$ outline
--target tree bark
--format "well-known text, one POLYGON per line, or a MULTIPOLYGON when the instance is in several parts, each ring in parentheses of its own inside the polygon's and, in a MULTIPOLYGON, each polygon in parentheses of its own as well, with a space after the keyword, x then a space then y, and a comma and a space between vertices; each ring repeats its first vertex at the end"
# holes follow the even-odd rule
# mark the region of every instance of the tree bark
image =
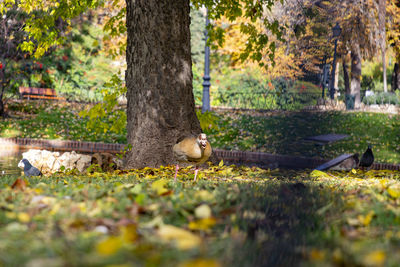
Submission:
POLYGON ((0 117, 4 117, 3 118, 6 116, 4 108, 4 105, 3 100, 1 95, 0 100, 0 117))
POLYGON ((352 45, 351 52, 351 82, 350 93, 355 96, 355 108, 359 108, 360 106, 361 100, 360 96, 361 80, 361 56, 360 45, 357 43, 352 45))
POLYGON ((387 79, 386 74, 387 70, 386 65, 386 27, 385 23, 386 13, 386 1, 388 0, 379 0, 379 30, 381 37, 381 43, 380 41, 381 47, 382 64, 383 68, 383 78, 384 92, 387 92, 387 79))
MULTIPOLYGON (((338 83, 339 85, 339 78, 340 66, 340 62, 337 62, 336 65, 335 71, 334 84, 334 88, 337 89, 339 88, 338 83)), ((335 91, 336 93, 339 91, 335 91)))
POLYGON ((349 95, 351 93, 350 90, 350 79, 349 75, 348 68, 346 60, 346 56, 344 55, 342 58, 343 75, 344 81, 345 91, 346 95, 349 95))
MULTIPOLYGON (((5 66, 2 66, 2 69, 0 71, 0 116, 4 118, 5 117, 6 117, 4 105, 3 98, 4 93, 5 89, 5 72, 4 70, 5 66)), ((4 62, 4 60, 1 60, 1 62, 4 62)))
POLYGON ((126 0, 127 8, 127 63, 126 80, 128 105, 127 106, 127 139, 132 148, 127 154, 125 160, 125 168, 157 167, 174 163, 172 147, 181 137, 192 134, 197 134, 201 132, 200 124, 196 116, 192 84, 192 70, 190 36, 190 11, 189 0, 126 0))
POLYGON ((392 76, 392 91, 399 90, 400 88, 400 62, 398 62, 394 64, 394 68, 392 76))

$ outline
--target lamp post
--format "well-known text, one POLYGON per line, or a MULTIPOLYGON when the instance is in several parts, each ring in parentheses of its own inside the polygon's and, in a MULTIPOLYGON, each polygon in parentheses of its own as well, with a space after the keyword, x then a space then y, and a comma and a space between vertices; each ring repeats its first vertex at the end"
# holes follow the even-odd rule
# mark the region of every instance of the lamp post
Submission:
POLYGON ((335 38, 334 53, 333 61, 332 66, 331 76, 329 89, 330 91, 330 98, 333 99, 334 99, 335 88, 334 87, 334 79, 336 68, 336 54, 338 37, 340 36, 341 32, 342 29, 340 27, 338 21, 335 26, 332 29, 333 34, 333 38, 335 38))
POLYGON ((207 26, 209 25, 208 10, 207 8, 206 13, 206 18, 205 39, 205 64, 204 66, 203 87, 202 110, 202 114, 203 113, 207 111, 210 111, 210 84, 211 86, 210 79, 209 71, 210 67, 210 61, 209 63, 210 57, 210 48, 207 44, 208 37, 208 33, 207 26))

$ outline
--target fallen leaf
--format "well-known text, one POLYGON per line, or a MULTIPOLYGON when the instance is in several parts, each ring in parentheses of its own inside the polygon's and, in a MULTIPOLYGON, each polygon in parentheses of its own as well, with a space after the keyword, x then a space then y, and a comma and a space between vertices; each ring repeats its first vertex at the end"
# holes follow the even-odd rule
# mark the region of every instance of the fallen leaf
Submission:
POLYGON ((25 213, 26 212, 21 212, 20 214, 19 212, 17 216, 19 221, 23 223, 27 223, 29 222, 31 218, 30 218, 29 214, 25 213))
POLYGON ((202 190, 195 192, 195 195, 194 196, 202 201, 213 201, 214 199, 214 195, 208 191, 206 190, 202 190))
POLYGON ((400 197, 400 185, 396 184, 397 185, 391 185, 387 190, 387 191, 391 197, 395 198, 396 199, 400 197))
POLYGON ((107 256, 115 254, 121 247, 122 246, 122 242, 121 238, 113 236, 111 236, 100 242, 97 245, 96 249, 99 254, 107 256))
POLYGON ((360 222, 365 226, 368 226, 372 220, 373 216, 375 215, 374 211, 371 210, 366 216, 360 215, 357 217, 360 222))
POLYGON ((320 261, 324 259, 326 254, 325 251, 320 250, 316 249, 312 249, 310 253, 310 259, 314 261, 320 261))
POLYGON ((201 230, 205 231, 207 230, 216 224, 216 219, 214 218, 204 218, 199 220, 190 222, 188 226, 190 230, 201 230))
POLYGON ((23 179, 19 178, 17 179, 16 179, 14 183, 11 186, 12 189, 23 190, 26 188, 26 183, 23 179))
POLYGON ((168 182, 167 180, 163 180, 161 179, 154 182, 153 182, 151 186, 152 190, 156 191, 158 195, 161 195, 167 192, 168 191, 165 187, 165 186, 168 182))
POLYGON ((128 225, 121 227, 120 226, 121 235, 122 239, 126 242, 130 242, 130 243, 134 242, 137 238, 137 228, 135 224, 128 224, 128 225))
POLYGON ((322 171, 317 170, 313 170, 310 175, 311 177, 315 178, 319 178, 328 177, 328 174, 322 171))
POLYGON ((175 242, 177 247, 182 250, 192 249, 197 247, 199 246, 201 242, 201 238, 190 232, 186 230, 170 225, 162 225, 158 230, 158 234, 163 241, 167 241, 168 242, 170 241, 175 242))
POLYGON ((377 250, 370 252, 364 259, 364 264, 367 266, 383 266, 384 263, 386 258, 386 253, 382 250, 377 250))
POLYGON ((198 218, 202 219, 211 217, 211 209, 208 205, 204 204, 203 204, 199 206, 195 209, 195 216, 198 218))
POLYGON ((188 260, 180 264, 179 263, 179 267, 220 267, 221 265, 217 260, 213 259, 191 259, 193 260, 188 260))

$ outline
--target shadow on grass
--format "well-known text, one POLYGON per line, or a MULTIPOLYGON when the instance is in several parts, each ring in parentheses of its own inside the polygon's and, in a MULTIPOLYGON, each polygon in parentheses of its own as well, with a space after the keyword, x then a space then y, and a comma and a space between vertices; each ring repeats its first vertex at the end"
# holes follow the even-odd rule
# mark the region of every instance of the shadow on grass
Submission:
POLYGON ((264 186, 253 186, 247 190, 254 192, 253 196, 244 197, 240 200, 242 204, 242 208, 238 215, 239 219, 239 228, 247 234, 247 239, 243 242, 233 242, 231 250, 232 254, 228 256, 229 266, 298 266, 302 261, 307 259, 307 255, 305 255, 306 248, 310 245, 315 245, 322 233, 326 222, 323 217, 323 207, 328 207, 335 197, 324 190, 309 183, 295 182, 284 182, 279 184, 267 184, 264 186))
POLYGON ((212 133, 212 129, 205 132, 210 135, 210 139, 213 146, 225 149, 258 151, 272 153, 302 156, 313 157, 332 158, 344 153, 363 153, 368 144, 373 144, 377 157, 382 162, 394 163, 399 162, 400 154, 394 152, 398 151, 397 145, 400 140, 398 133, 399 125, 399 117, 385 114, 377 114, 359 112, 355 113, 329 112, 286 112, 274 114, 237 114, 226 116, 225 127, 223 131, 212 133), (328 133, 347 134, 348 138, 322 146, 312 142, 305 142, 304 138, 328 133))

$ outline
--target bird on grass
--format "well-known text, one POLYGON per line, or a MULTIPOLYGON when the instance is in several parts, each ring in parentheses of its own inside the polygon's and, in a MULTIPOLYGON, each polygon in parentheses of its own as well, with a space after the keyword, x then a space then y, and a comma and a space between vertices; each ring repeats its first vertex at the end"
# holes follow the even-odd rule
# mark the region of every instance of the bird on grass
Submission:
POLYGON ((198 166, 204 163, 211 156, 212 150, 210 143, 208 142, 206 134, 202 133, 195 137, 187 137, 173 146, 173 153, 178 162, 176 166, 176 170, 174 180, 175 182, 179 168, 179 162, 182 162, 195 164, 195 173, 194 180, 195 182, 198 172, 198 166))
POLYGON ((362 156, 360 161, 359 166, 363 168, 368 168, 373 164, 374 160, 374 156, 371 148, 373 148, 369 144, 367 149, 362 156))
POLYGON ((34 176, 41 176, 42 174, 39 169, 38 169, 30 164, 30 163, 27 159, 23 159, 19 162, 18 166, 19 168, 23 168, 25 176, 29 177, 34 176))

